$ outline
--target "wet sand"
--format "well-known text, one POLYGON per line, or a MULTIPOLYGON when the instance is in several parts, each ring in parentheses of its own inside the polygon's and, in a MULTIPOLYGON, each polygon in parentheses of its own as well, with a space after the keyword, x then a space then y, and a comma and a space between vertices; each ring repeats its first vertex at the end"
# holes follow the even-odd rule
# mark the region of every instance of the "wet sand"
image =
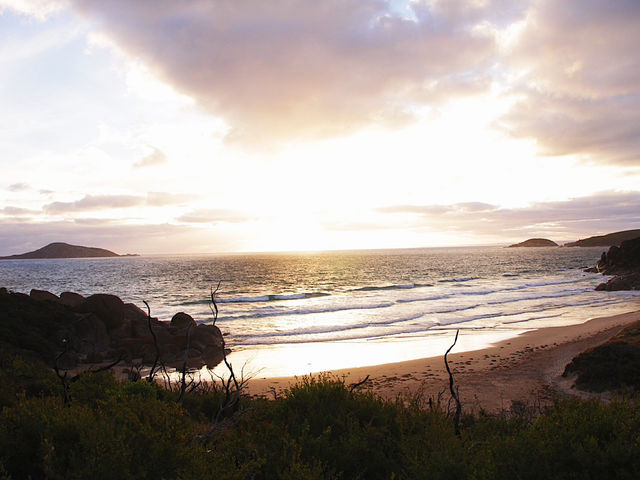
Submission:
MULTIPOLYGON (((640 311, 593 319, 581 324, 568 326, 543 328, 526 332, 483 349, 456 353, 456 345, 448 357, 465 411, 477 411, 481 409, 492 412, 510 408, 512 401, 522 401, 529 404, 546 403, 553 392, 574 393, 571 380, 562 377, 565 366, 578 354, 611 338, 627 325, 640 319, 640 311)), ((387 398, 394 398, 400 395, 413 395, 420 392, 437 400, 439 393, 445 405, 449 398, 448 377, 443 360, 444 350, 440 356, 398 363, 330 371, 331 374, 344 379, 349 385, 360 381, 369 375, 369 380, 361 387, 387 398)), ((249 394, 271 396, 273 391, 281 391, 296 381, 296 377, 255 378, 248 381, 249 394)))

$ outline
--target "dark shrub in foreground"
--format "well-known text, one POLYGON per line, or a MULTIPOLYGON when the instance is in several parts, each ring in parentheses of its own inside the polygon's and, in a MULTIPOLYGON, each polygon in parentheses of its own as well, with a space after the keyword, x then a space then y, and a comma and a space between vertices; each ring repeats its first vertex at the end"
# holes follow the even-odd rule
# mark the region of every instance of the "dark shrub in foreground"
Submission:
POLYGON ((632 399, 605 404, 597 401, 560 400, 535 419, 525 407, 499 417, 480 415, 466 417, 461 437, 456 437, 451 420, 442 410, 423 408, 420 400, 387 402, 369 393, 352 392, 341 381, 327 377, 305 378, 275 401, 246 398, 236 414, 216 418, 222 394, 213 392, 191 392, 181 407, 176 402, 176 394, 145 382, 120 384, 109 373, 85 374, 71 388, 71 403, 66 407, 48 371, 37 372, 37 365, 4 361, 0 373, 5 381, 14 382, 11 393, 3 395, 3 408, 0 414, 0 478, 103 479, 268 479, 277 478, 300 479, 429 479, 640 478, 640 402, 632 399))

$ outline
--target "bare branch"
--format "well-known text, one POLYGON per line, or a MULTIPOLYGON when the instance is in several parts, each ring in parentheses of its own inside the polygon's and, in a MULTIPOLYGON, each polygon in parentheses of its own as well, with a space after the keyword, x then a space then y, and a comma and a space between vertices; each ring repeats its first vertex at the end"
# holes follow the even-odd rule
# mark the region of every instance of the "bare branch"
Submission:
POLYGON ((54 370, 57 376, 61 382, 63 389, 63 400, 65 405, 69 405, 70 401, 69 387, 69 383, 67 379, 68 373, 66 370, 63 375, 61 374, 58 363, 61 357, 67 353, 69 349, 69 343, 67 339, 63 339, 62 341, 65 347, 63 351, 55 358, 54 363, 54 370))
POLYGON ((143 303, 146 305, 148 313, 148 328, 153 338, 156 355, 155 356, 154 361, 148 376, 147 381, 152 382, 155 374, 156 368, 158 364, 160 356, 160 351, 156 335, 154 331, 153 331, 151 319, 150 307, 147 301, 143 300, 143 303))
POLYGON ((186 380, 186 376, 188 356, 190 347, 191 334, 193 326, 193 323, 191 323, 188 328, 187 333, 187 339, 184 356, 182 371, 181 385, 180 394, 178 401, 178 403, 182 403, 184 399, 185 392, 187 387, 186 380))
POLYGON ((212 324, 214 327, 217 320, 219 311, 218 308, 215 298, 218 291, 220 287, 222 281, 220 280, 215 290, 214 291, 212 287, 211 290, 210 298, 211 298, 210 308, 213 315, 213 322, 212 324))
POLYGON ((455 338, 453 344, 449 347, 444 356, 444 360, 445 366, 449 376, 449 388, 451 395, 454 400, 456 404, 456 409, 453 420, 454 422, 455 434, 460 437, 460 429, 461 405, 457 391, 457 389, 454 389, 454 380, 452 372, 449 366, 447 356, 455 345, 456 345, 459 333, 459 328, 456 332, 455 338))
POLYGON ((351 385, 350 388, 350 393, 352 393, 358 388, 363 385, 369 380, 370 376, 371 375, 367 375, 364 379, 359 382, 356 383, 351 385))
POLYGON ((81 372, 71 377, 70 382, 72 383, 76 381, 80 378, 82 374, 87 373, 98 373, 109 370, 118 364, 122 359, 122 353, 116 360, 109 364, 98 368, 89 369, 81 372))

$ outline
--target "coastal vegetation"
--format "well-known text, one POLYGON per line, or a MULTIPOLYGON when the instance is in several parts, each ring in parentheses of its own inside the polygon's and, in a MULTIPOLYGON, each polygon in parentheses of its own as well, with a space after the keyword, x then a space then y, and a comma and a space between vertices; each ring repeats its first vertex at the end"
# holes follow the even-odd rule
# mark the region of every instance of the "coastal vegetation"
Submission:
POLYGON ((499 415, 462 415, 460 436, 456 436, 447 403, 417 395, 389 401, 357 388, 351 388, 340 379, 325 376, 307 377, 273 399, 245 398, 237 411, 218 415, 224 392, 213 383, 191 391, 180 405, 177 392, 147 381, 118 382, 110 372, 87 373, 70 386, 70 403, 64 403, 60 384, 45 363, 3 351, 0 357, 0 380, 4 386, 0 399, 0 478, 130 479, 173 478, 205 479, 292 478, 300 479, 479 478, 636 478, 640 470, 640 445, 636 439, 640 426, 640 401, 635 397, 605 403, 599 400, 559 399, 543 410, 518 403, 499 415))
POLYGON ((601 345, 586 351, 577 356, 565 368, 564 376, 576 376, 575 384, 579 389, 597 392, 610 391, 640 391, 640 322, 636 322, 622 330, 618 335, 601 345))

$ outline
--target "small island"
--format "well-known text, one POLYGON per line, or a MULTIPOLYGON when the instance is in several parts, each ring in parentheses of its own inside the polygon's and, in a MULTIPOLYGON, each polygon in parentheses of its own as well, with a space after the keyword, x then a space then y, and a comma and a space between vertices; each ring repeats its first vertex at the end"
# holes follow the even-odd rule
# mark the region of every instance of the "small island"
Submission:
POLYGON ((548 239, 538 238, 533 238, 527 240, 520 243, 510 245, 510 246, 506 248, 532 247, 558 247, 557 243, 548 239))
POLYGON ((93 247, 89 247, 73 245, 61 242, 56 242, 48 245, 37 250, 21 254, 0 257, 0 260, 19 259, 49 259, 72 258, 92 258, 109 257, 138 256, 133 254, 121 255, 105 249, 93 247))

